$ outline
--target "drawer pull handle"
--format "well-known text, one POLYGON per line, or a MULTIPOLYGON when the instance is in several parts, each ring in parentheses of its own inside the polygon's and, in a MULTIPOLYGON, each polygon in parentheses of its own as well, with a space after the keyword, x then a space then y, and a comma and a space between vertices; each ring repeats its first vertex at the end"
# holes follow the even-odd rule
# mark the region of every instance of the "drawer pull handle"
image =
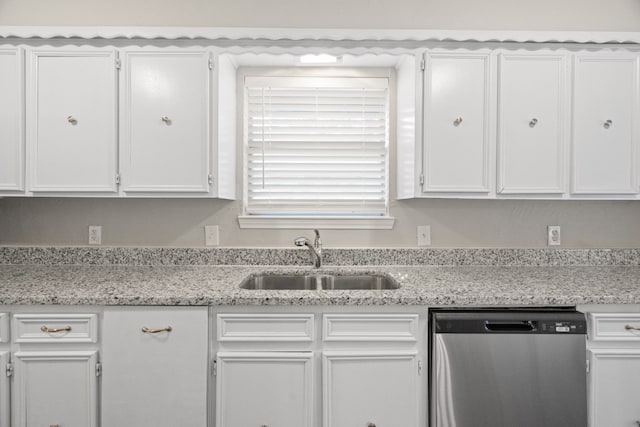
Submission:
POLYGON ((50 328, 45 325, 44 324, 41 328, 41 331, 47 333, 67 332, 69 332, 72 330, 71 326, 67 326, 62 328, 50 328))
MULTIPOLYGON (((454 126, 459 126, 462 122, 463 121, 462 117, 456 117, 454 121, 453 122, 454 126)), ((373 427, 375 427, 374 425, 373 427)))
POLYGON ((606 120, 603 125, 605 129, 609 129, 612 125, 612 120, 606 120))
MULTIPOLYGON (((631 325, 625 325, 625 330, 632 331, 640 331, 640 327, 635 326, 631 325)), ((640 421, 639 424, 640 426, 640 421)))
POLYGON ((143 328, 141 329, 143 333, 154 334, 164 332, 170 332, 172 331, 172 327, 170 326, 168 326, 164 328, 154 329, 149 328, 145 327, 141 327, 143 328))

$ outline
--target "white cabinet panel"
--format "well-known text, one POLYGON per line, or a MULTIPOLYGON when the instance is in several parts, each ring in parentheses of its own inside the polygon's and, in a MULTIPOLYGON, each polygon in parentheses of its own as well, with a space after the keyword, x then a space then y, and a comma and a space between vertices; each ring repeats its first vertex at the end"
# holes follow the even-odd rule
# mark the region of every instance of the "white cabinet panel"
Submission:
POLYGON ((97 427, 97 378, 96 373, 97 351, 44 351, 20 352, 15 354, 13 407, 12 418, 14 427, 33 427, 58 425, 64 427, 97 427))
POLYGON ((499 155, 499 183, 497 192, 501 194, 517 194, 564 193, 565 158, 564 154, 565 106, 565 56, 549 54, 530 54, 506 53, 499 56, 499 103, 498 133, 499 155))
POLYGON ((206 425, 207 419, 208 335, 208 307, 114 307, 105 309, 103 332, 102 427, 134 426, 139 427, 201 427, 206 425))
POLYGON ((426 54, 424 137, 424 181, 423 192, 459 192, 488 193, 490 189, 489 177, 491 172, 491 99, 491 58, 489 53, 470 53, 460 52, 440 53, 430 52, 426 54))
POLYGON ((324 408, 323 427, 347 427, 360 426, 365 427, 372 424, 379 427, 391 426, 418 427, 419 406, 418 397, 418 366, 416 352, 379 353, 369 352, 358 353, 346 352, 325 352, 323 356, 323 400, 324 408))
POLYGON ((640 349, 628 350, 621 349, 617 350, 591 350, 590 405, 590 427, 600 427, 623 426, 636 427, 640 422, 640 402, 637 391, 637 387, 640 382, 640 349))
MULTIPOLYGON (((10 384, 9 377, 0 371, 1 375, 0 376, 0 427, 10 427, 10 384)), ((0 351, 0 367, 4 370, 9 362, 10 361, 10 357, 9 353, 0 351)))
POLYGON ((313 376, 312 363, 313 357, 311 352, 219 352, 217 358, 216 427, 246 427, 250 426, 297 427, 313 427, 313 376))
POLYGON ((637 55, 610 54, 579 54, 575 56, 574 67, 573 134, 572 142, 573 158, 572 193, 577 194, 627 194, 637 192, 636 177, 637 162, 636 153, 638 110, 638 59, 637 55))
POLYGON ((28 114, 27 141, 30 160, 30 190, 37 192, 68 192, 111 193, 116 192, 116 157, 117 147, 116 128, 117 124, 116 109, 116 76, 115 51, 106 49, 92 49, 78 50, 53 49, 31 51, 28 84, 28 114))
POLYGON ((0 192, 16 192, 24 190, 24 151, 25 144, 24 140, 23 95, 23 55, 21 49, 0 46, 0 169, 0 192))
POLYGON ((129 51, 124 53, 123 68, 125 79, 123 91, 122 168, 123 189, 127 192, 194 192, 207 193, 209 189, 210 131, 210 82, 209 53, 205 51, 185 51, 129 51))

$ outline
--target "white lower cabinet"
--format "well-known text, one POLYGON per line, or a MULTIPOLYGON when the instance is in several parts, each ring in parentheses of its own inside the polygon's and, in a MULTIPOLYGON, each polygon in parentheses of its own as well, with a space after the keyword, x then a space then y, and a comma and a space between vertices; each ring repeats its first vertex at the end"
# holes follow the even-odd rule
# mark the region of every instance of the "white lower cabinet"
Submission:
POLYGON ((64 427, 97 427, 97 411, 98 391, 96 370, 97 358, 97 351, 20 351, 14 354, 14 386, 12 398, 13 406, 13 427, 59 426, 64 427))
POLYGON ((313 352, 222 352, 217 355, 217 406, 216 427, 313 427, 313 352))
POLYGON ((591 427, 598 427, 621 426, 636 427, 640 425, 640 399, 637 392, 638 384, 640 384, 640 348, 633 350, 590 350, 590 362, 592 374, 590 379, 591 403, 590 401, 591 427))
POLYGON ((388 352, 384 353, 366 352, 359 353, 343 352, 325 352, 323 356, 323 381, 324 427, 350 427, 354 426, 371 427, 418 427, 418 361, 416 352, 388 352))
MULTIPOLYGON (((0 427, 10 427, 10 386, 9 377, 2 372, 0 372, 0 427)), ((9 366, 10 360, 10 353, 7 351, 0 351, 0 366, 5 367, 9 366)))
POLYGON ((104 310, 103 338, 102 427, 134 426, 139 427, 202 427, 207 425, 208 335, 208 307, 109 307, 104 310))
POLYGON ((640 423, 640 400, 637 391, 640 380, 640 313, 618 312, 589 312, 590 328, 588 345, 590 366, 589 379, 589 409, 590 427, 638 427, 640 423))
POLYGON ((426 424, 426 375, 421 375, 419 350, 427 344, 418 338, 419 330, 426 329, 426 317, 411 313, 347 313, 315 311, 307 313, 291 313, 284 309, 282 313, 221 313, 216 315, 217 333, 214 345, 216 351, 216 427, 416 427, 426 424))

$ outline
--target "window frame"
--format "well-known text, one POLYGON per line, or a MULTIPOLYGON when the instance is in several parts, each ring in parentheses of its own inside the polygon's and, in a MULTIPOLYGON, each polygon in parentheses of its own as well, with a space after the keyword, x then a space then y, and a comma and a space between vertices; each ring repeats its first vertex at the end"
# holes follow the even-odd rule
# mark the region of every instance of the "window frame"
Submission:
POLYGON ((241 169, 242 193, 242 212, 238 217, 240 228, 273 229, 294 229, 313 228, 336 229, 392 229, 396 219, 390 215, 391 197, 390 169, 393 146, 395 142, 394 133, 396 75, 394 68, 368 67, 263 67, 240 66, 237 71, 237 83, 238 102, 239 130, 242 136, 242 165, 241 169), (305 215, 277 215, 247 214, 247 167, 248 155, 247 150, 248 144, 246 132, 247 124, 245 94, 245 77, 348 77, 371 78, 388 78, 388 130, 385 163, 386 176, 385 181, 386 190, 385 213, 379 216, 365 215, 328 215, 320 213, 305 215))

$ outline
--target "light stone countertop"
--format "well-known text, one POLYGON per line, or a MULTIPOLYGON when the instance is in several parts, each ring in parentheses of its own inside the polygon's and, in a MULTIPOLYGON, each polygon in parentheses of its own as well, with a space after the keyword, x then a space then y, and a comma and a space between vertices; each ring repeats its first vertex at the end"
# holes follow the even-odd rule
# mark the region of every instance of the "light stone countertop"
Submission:
POLYGON ((290 273, 311 272, 312 268, 299 266, 159 265, 72 265, 0 264, 0 305, 28 305, 49 304, 72 305, 284 305, 292 306, 327 305, 357 306, 400 305, 448 306, 621 304, 640 304, 640 266, 618 266, 391 266, 367 267, 325 266, 318 272, 340 274, 370 272, 389 274, 399 281, 401 289, 380 291, 315 291, 311 290, 289 291, 261 291, 240 289, 239 285, 244 278, 253 273, 290 273))

